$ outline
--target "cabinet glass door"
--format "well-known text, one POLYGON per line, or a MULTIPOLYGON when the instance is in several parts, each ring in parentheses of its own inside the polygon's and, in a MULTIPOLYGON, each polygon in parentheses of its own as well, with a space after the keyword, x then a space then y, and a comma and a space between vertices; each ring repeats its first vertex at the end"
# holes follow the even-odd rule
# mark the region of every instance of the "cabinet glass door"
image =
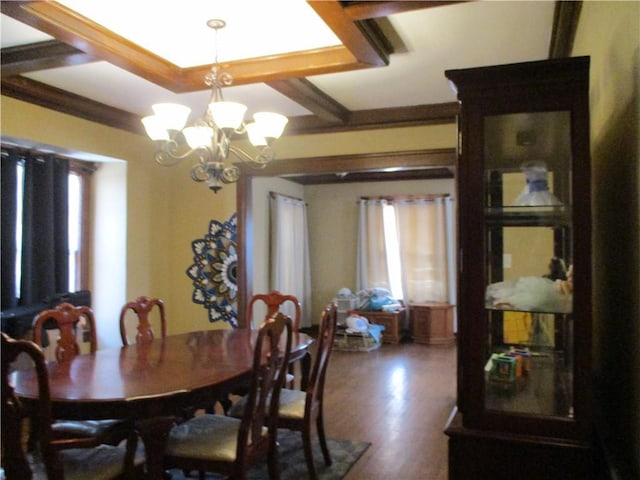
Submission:
POLYGON ((485 319, 487 326, 484 400, 486 410, 510 413, 573 418, 573 314, 572 247, 574 243, 572 223, 570 111, 547 111, 484 116, 484 229, 486 250, 485 281, 485 319))

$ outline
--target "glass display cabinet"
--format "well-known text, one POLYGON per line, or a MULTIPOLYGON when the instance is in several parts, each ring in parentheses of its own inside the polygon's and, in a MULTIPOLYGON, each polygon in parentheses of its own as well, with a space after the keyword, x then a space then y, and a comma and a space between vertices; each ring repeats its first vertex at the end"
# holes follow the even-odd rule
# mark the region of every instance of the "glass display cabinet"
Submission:
POLYGON ((446 430, 450 451, 450 478, 469 479, 494 478, 591 478, 592 391, 591 386, 591 226, 588 89, 589 57, 578 57, 444 72, 457 92, 460 105, 457 174, 459 247, 458 270, 458 402, 446 430))

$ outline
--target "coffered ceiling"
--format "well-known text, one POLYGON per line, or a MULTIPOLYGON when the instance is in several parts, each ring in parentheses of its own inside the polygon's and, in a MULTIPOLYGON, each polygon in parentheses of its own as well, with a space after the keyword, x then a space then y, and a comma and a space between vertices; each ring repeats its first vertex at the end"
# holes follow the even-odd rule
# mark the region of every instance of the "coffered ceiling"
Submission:
POLYGON ((193 116, 200 116, 210 96, 203 80, 215 58, 216 33, 205 25, 208 19, 221 18, 228 24, 217 36, 218 60, 233 77, 233 85, 224 89, 225 99, 247 103, 250 114, 258 110, 278 111, 291 118, 286 134, 453 121, 456 111, 455 96, 443 74, 448 69, 539 60, 568 54, 577 16, 576 2, 526 1, 482 1, 460 2, 434 1, 356 1, 252 0, 110 1, 63 0, 44 2, 2 1, 1 31, 2 45, 2 93, 125 130, 141 132, 140 118, 151 113, 151 104, 167 100, 191 106, 193 116))

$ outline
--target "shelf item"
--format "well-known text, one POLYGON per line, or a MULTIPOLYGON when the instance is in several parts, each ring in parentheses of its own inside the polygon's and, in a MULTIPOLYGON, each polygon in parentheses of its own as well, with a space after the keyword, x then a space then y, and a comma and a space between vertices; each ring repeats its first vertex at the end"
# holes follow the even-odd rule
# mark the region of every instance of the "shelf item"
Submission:
POLYGON ((453 305, 445 303, 416 303, 409 306, 413 338, 414 342, 418 343, 439 345, 446 344, 450 344, 455 342, 455 336, 453 326, 453 305))
POLYGON ((382 342, 387 343, 396 344, 400 343, 400 324, 403 319, 407 310, 403 308, 395 312, 375 311, 360 311, 358 310, 350 312, 366 318, 371 323, 384 326, 384 330, 382 333, 382 342))
POLYGON ((458 160, 458 288, 457 299, 459 361, 457 409, 446 430, 449 439, 451 479, 482 478, 581 478, 592 457, 591 314, 591 209, 589 142, 589 57, 578 57, 444 72, 456 90, 460 104, 458 160), (486 455, 492 461, 470 461, 466 455, 486 455))

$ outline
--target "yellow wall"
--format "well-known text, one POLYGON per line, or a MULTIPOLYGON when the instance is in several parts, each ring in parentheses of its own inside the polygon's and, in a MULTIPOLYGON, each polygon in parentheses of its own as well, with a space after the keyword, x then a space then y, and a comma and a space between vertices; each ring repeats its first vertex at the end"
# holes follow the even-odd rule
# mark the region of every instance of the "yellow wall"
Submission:
MULTIPOLYGON (((254 248, 253 253, 254 277, 252 283, 253 292, 265 292, 270 289, 269 280, 268 256, 269 228, 268 192, 273 191, 301 198, 307 202, 311 258, 312 306, 312 322, 316 325, 324 305, 334 297, 340 287, 345 286, 355 291, 355 253, 357 230, 357 216, 356 199, 363 195, 427 193, 454 193, 453 180, 330 184, 303 187, 290 181, 270 178, 253 179, 254 248)), ((454 148, 457 134, 455 124, 338 133, 283 137, 277 144, 278 158, 298 158, 429 149, 454 148)))
POLYGON ((594 263, 594 374, 597 399, 597 425, 605 447, 618 471, 618 478, 640 478, 640 363, 637 356, 640 351, 640 293, 639 264, 640 240, 639 236, 640 212, 638 205, 640 186, 639 142, 640 28, 640 1, 613 2, 585 1, 583 5, 573 51, 574 56, 587 55, 591 56, 590 91, 592 175, 594 233, 593 237, 594 263))
POLYGON ((312 283, 312 323, 318 324, 323 307, 336 296, 339 289, 345 286, 356 293, 356 263, 358 212, 358 199, 363 196, 406 194, 427 194, 448 193, 454 196, 455 188, 453 179, 430 180, 394 181, 370 183, 351 183, 311 186, 305 187, 305 199, 308 205, 308 209, 312 283))
MULTIPOLYGON (((126 163, 126 185, 127 219, 123 226, 126 239, 126 279, 105 282, 114 289, 122 289, 122 295, 109 295, 94 291, 94 302, 101 307, 96 313, 99 322, 108 322, 107 331, 116 333, 113 327, 121 304, 142 294, 161 297, 165 300, 169 319, 169 333, 223 327, 209 322, 207 312, 202 306, 192 302, 193 285, 185 270, 193 263, 192 241, 205 235, 212 219, 226 221, 236 210, 236 185, 228 185, 215 195, 202 184, 196 184, 190 179, 188 162, 173 168, 165 168, 153 163, 153 145, 147 138, 2 96, 2 136, 21 140, 29 145, 36 144, 50 146, 60 153, 80 152, 126 163)), ((277 145, 278 158, 292 158, 450 147, 455 144, 455 125, 444 125, 380 130, 376 132, 366 131, 284 137, 277 145)), ((98 281, 94 282, 103 292, 104 278, 112 272, 94 271, 98 281)), ((119 341, 113 334, 100 342, 101 346, 114 345, 119 341)), ((109 270, 110 259, 101 258, 94 264, 99 268, 109 270)), ((256 230, 255 238, 265 241, 267 233, 256 230)), ((256 274, 263 275, 266 270, 264 265, 262 271, 256 266, 256 274)))

